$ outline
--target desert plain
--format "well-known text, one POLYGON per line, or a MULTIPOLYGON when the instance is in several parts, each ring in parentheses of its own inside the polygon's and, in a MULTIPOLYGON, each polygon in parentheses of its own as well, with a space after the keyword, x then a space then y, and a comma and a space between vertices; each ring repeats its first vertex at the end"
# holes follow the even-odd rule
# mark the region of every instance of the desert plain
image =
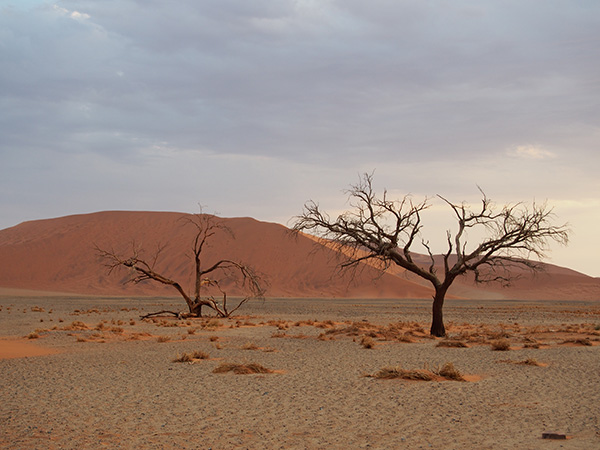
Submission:
POLYGON ((403 299, 268 299, 246 304, 237 316, 228 319, 204 318, 179 320, 165 315, 142 320, 139 316, 164 309, 180 310, 184 306, 178 298, 150 298, 44 295, 4 289, 0 298, 0 447, 8 449, 179 449, 420 449, 600 449, 600 303, 591 301, 448 300, 445 311, 448 338, 429 338, 430 301, 403 299), (431 381, 378 378, 383 368, 400 368, 429 376, 431 381), (449 380, 434 374, 450 362, 466 381, 449 380), (567 439, 542 439, 547 432, 567 439), (247 367, 265 369, 268 373, 252 373, 247 367), (227 370, 237 365, 242 373, 227 370))

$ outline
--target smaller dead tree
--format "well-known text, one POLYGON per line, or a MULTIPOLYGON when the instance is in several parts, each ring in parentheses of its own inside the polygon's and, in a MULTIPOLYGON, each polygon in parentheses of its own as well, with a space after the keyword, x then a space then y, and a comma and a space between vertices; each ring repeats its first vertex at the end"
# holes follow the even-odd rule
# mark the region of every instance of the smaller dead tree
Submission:
POLYGON ((497 208, 483 193, 480 207, 474 210, 465 204, 456 204, 438 196, 453 211, 457 226, 455 232, 447 231, 447 251, 440 255, 434 255, 427 241, 421 238, 421 214, 431 205, 427 199, 415 204, 408 195, 400 200, 390 199, 385 191, 381 197, 375 194, 372 184, 372 175, 366 173, 357 185, 351 186, 348 192, 352 209, 333 219, 314 202, 307 203, 302 214, 296 220, 293 229, 297 232, 308 232, 324 238, 343 255, 342 268, 355 268, 365 261, 378 265, 384 270, 395 264, 429 282, 434 289, 431 334, 443 337, 446 333, 443 321, 443 305, 447 292, 457 277, 470 273, 474 274, 476 282, 499 282, 506 285, 510 283, 519 267, 537 271, 542 267, 534 260, 544 258, 550 240, 566 245, 570 230, 564 225, 553 225, 553 211, 544 205, 518 203, 497 208), (485 236, 477 243, 469 246, 466 235, 470 231, 481 231, 485 236), (420 243, 428 255, 425 263, 414 250, 415 245, 420 243))
POLYGON ((96 245, 97 254, 105 261, 109 274, 119 268, 126 268, 130 270, 131 276, 128 281, 135 284, 149 280, 173 287, 184 299, 188 308, 188 313, 165 311, 149 314, 144 317, 160 314, 171 314, 181 318, 186 317, 202 317, 202 308, 205 306, 212 310, 220 317, 229 317, 243 305, 253 299, 263 298, 265 292, 262 279, 251 267, 229 259, 222 259, 207 265, 202 262, 202 254, 208 242, 218 233, 224 233, 233 234, 216 216, 200 213, 182 219, 195 229, 192 241, 192 256, 194 263, 194 284, 192 293, 188 294, 179 282, 156 271, 155 267, 165 247, 159 246, 151 259, 144 259, 142 255, 143 251, 133 244, 131 252, 128 256, 123 256, 115 251, 103 249, 96 245), (239 280, 246 295, 237 301, 232 309, 227 294, 222 287, 222 281, 226 278, 234 278, 239 280))

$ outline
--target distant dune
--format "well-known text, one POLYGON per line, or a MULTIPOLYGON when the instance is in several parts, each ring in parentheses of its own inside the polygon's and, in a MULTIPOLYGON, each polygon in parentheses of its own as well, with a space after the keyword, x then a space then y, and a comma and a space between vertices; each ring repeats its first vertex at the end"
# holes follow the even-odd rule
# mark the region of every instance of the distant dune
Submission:
MULTIPOLYGON (((91 295, 177 295, 171 288, 148 282, 136 285, 124 284, 128 277, 126 269, 109 275, 95 251, 94 246, 126 253, 134 241, 150 257, 158 244, 167 245, 157 263, 158 271, 191 287, 193 266, 190 257, 190 243, 195 231, 184 219, 187 214, 160 212, 124 212, 110 211, 28 222, 0 231, 0 288, 58 292, 91 295)), ((336 271, 337 253, 306 236, 292 236, 287 228, 278 224, 262 222, 249 218, 221 219, 234 235, 222 234, 214 238, 202 256, 207 265, 225 257, 252 265, 268 282, 268 297, 399 298, 431 298, 432 290, 421 280, 396 269, 380 276, 376 269, 367 266, 355 273, 340 274, 336 271)), ((600 300, 600 279, 590 277, 568 269, 547 265, 546 273, 525 279, 507 289, 492 285, 475 285, 467 277, 456 284, 450 295, 466 298, 562 299, 600 300)), ((238 294, 233 286, 230 295, 238 294)))

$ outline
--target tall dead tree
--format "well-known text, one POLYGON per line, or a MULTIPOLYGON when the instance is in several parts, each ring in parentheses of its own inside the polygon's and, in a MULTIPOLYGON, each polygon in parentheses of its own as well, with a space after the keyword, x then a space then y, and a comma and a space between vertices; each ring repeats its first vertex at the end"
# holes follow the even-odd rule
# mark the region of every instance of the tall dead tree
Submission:
POLYGON ((263 297, 265 293, 262 280, 251 267, 229 259, 222 259, 205 265, 201 258, 208 242, 216 235, 220 233, 232 234, 231 230, 221 223, 216 216, 205 214, 196 214, 182 219, 194 228, 194 233, 191 242, 191 252, 194 263, 194 284, 192 292, 188 294, 179 282, 157 272, 155 268, 165 246, 159 246, 151 259, 147 260, 142 257, 143 250, 137 248, 134 244, 130 253, 124 256, 112 250, 106 250, 96 246, 96 250, 100 257, 105 260, 109 273, 121 267, 129 269, 131 275, 128 281, 135 284, 148 280, 171 286, 182 296, 186 303, 189 311, 183 314, 171 311, 163 311, 182 317, 202 317, 202 307, 205 306, 213 310, 220 317, 228 317, 249 300, 263 297), (226 278, 238 278, 247 295, 237 300, 234 307, 230 309, 227 294, 222 287, 222 280, 226 278))
POLYGON ((447 231, 447 251, 435 258, 428 242, 421 237, 421 213, 431 205, 428 199, 415 204, 408 195, 401 200, 390 200, 385 190, 382 197, 378 197, 373 190, 372 175, 365 173, 358 183, 347 191, 352 209, 333 220, 312 201, 305 204, 303 213, 296 218, 293 231, 310 233, 326 239, 337 248, 343 257, 342 268, 355 268, 364 262, 373 261, 384 270, 393 263, 430 282, 434 289, 432 313, 431 335, 440 337, 446 334, 443 319, 443 304, 448 290, 457 277, 472 271, 476 282, 499 282, 507 286, 515 277, 516 269, 524 267, 533 271, 541 270, 541 265, 535 261, 544 258, 550 240, 566 245, 569 235, 569 230, 566 225, 556 226, 552 224, 554 216, 546 204, 529 206, 522 203, 506 205, 498 209, 482 192, 481 206, 474 212, 466 203, 456 204, 438 196, 453 211, 457 224, 456 232, 447 231), (483 231, 485 236, 477 245, 467 245, 467 233, 476 229, 483 231), (429 256, 426 264, 422 264, 412 248, 419 242, 429 256))

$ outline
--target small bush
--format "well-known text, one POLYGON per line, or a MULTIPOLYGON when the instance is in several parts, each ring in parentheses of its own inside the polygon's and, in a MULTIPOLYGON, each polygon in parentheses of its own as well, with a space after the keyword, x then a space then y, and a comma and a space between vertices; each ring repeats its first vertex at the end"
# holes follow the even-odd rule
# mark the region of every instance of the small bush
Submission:
POLYGON ((363 336, 360 343, 364 349, 372 349, 375 347, 376 343, 375 341, 372 337, 368 336, 363 336))
POLYGON ((453 348, 468 348, 468 346, 464 341, 456 340, 446 340, 439 341, 436 347, 453 348))
POLYGON ((162 343, 168 342, 172 339, 168 336, 160 336, 157 338, 157 342, 162 343))
POLYGON ((232 372, 235 374, 262 374, 273 373, 273 371, 257 363, 241 364, 224 363, 220 365, 213 370, 213 373, 223 373, 232 372))
POLYGON ((535 366, 539 366, 542 365, 533 358, 528 358, 526 359, 518 362, 518 364, 525 365, 535 366))
POLYGON ((202 351, 197 350, 190 353, 183 353, 173 360, 173 362, 192 362, 200 360, 204 360, 209 358, 208 354, 202 351))
POLYGON ((511 342, 506 339, 499 339, 491 342, 491 349, 494 351, 506 351, 510 350, 510 343, 511 342))
POLYGON ((444 378, 449 380, 460 381, 466 381, 462 375, 454 366, 452 362, 447 362, 440 368, 434 371, 434 373, 444 378))
POLYGON ((29 339, 37 339, 41 336, 36 332, 31 332, 26 336, 28 340, 29 339))
POLYGON ((406 370, 399 367, 388 367, 381 369, 373 375, 374 378, 383 379, 402 379, 407 380, 428 381, 432 381, 434 378, 430 372, 421 370, 406 370))
POLYGON ((88 328, 88 326, 84 323, 80 321, 73 321, 71 324, 65 327, 65 330, 87 330, 88 328))
POLYGON ((244 345, 243 345, 242 349, 245 350, 258 350, 259 348, 255 343, 249 342, 244 345))
POLYGON ((593 345, 589 338, 578 338, 576 339, 568 339, 563 341, 563 344, 570 344, 586 346, 591 346, 593 345))

